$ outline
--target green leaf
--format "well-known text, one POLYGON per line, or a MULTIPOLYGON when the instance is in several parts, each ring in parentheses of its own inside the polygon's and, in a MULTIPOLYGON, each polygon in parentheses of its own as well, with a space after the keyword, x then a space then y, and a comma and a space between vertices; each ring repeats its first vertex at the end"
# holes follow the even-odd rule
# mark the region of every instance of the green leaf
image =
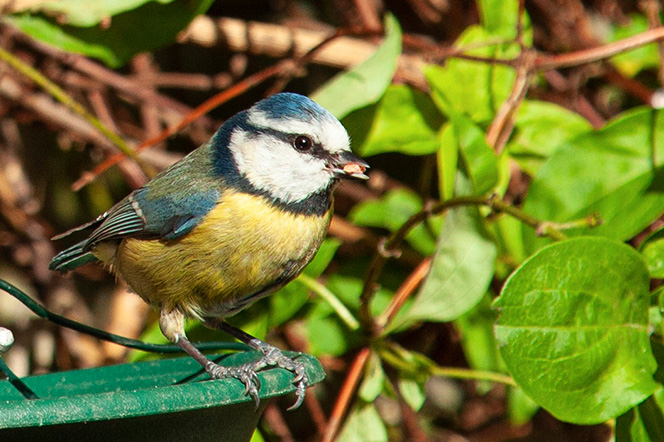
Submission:
POLYGON ((492 233, 497 240, 497 244, 499 248, 496 270, 496 275, 500 280, 504 280, 514 269, 519 264, 525 260, 527 256, 525 250, 522 230, 529 227, 524 227, 520 220, 510 216, 503 215, 495 218, 489 226, 492 233))
MULTIPOLYGON (((493 117, 500 104, 508 98, 516 75, 514 69, 503 65, 472 61, 455 58, 451 58, 446 61, 445 66, 430 65, 425 68, 424 72, 432 90, 432 97, 443 113, 449 115, 453 112, 460 113, 470 118, 475 123, 488 123, 493 117)), ((496 37, 479 26, 468 27, 454 45, 457 49, 469 48, 464 53, 477 56, 503 58, 510 58, 518 54, 520 48, 515 44, 493 45, 489 43, 495 43, 496 37)))
MULTIPOLYGON (((602 129, 584 134, 557 150, 541 168, 529 188, 523 210, 542 220, 564 222, 581 219, 595 213, 602 219, 600 227, 571 229, 565 232, 570 235, 601 235, 623 240, 633 237, 656 219, 664 210, 664 200, 662 196, 663 176, 660 170, 655 168, 664 156, 659 145, 654 142, 664 136, 662 120, 659 112, 648 109, 641 109, 621 115, 602 129)), ((533 229, 525 229, 525 239, 532 251, 542 242, 536 242, 533 229)))
MULTIPOLYGON (((477 2, 482 24, 488 31, 495 35, 499 35, 507 39, 512 39, 516 38, 519 4, 518 0, 478 0, 477 2)), ((529 21, 525 15, 524 19, 523 40, 531 45, 532 31, 529 26, 529 21)))
POLYGON ((639 249, 645 260, 652 278, 664 279, 664 229, 660 229, 650 234, 640 245, 639 249))
POLYGON ((515 124, 515 132, 507 146, 510 156, 515 159, 521 168, 531 176, 535 175, 543 163, 559 148, 574 138, 593 129, 589 122, 579 115, 552 103, 542 102, 527 99, 521 106, 515 124))
POLYGON ((477 304, 486 293, 494 271, 496 252, 496 246, 484 228, 478 209, 474 207, 463 207, 447 211, 442 232, 439 238, 436 252, 432 260, 431 269, 409 309, 397 316, 393 322, 396 327, 422 320, 431 321, 450 321, 467 312, 477 304))
MULTIPOLYGON (((405 188, 400 188, 388 192, 378 200, 367 200, 355 206, 349 216, 352 222, 358 225, 388 229, 389 231, 394 232, 400 228, 411 216, 423 209, 422 199, 413 192, 405 188)), ((427 226, 421 224, 411 230, 406 239, 415 249, 425 255, 430 255, 435 249, 436 237, 440 227, 440 217, 431 217, 427 226)))
MULTIPOLYGON (((37 12, 41 12, 50 17, 57 17, 58 23, 81 27, 90 27, 121 13, 135 9, 147 3, 155 0, 62 0, 54 1, 31 2, 29 12, 33 14, 37 12)), ((174 0, 156 0, 157 3, 166 4, 174 0)))
POLYGON ((358 65, 347 71, 340 73, 311 95, 312 99, 328 110, 340 120, 354 110, 358 109, 377 102, 382 96, 389 85, 396 70, 398 58, 401 52, 401 30, 396 19, 393 15, 387 14, 385 21, 386 36, 384 41, 372 56, 358 65))
POLYGON ((481 194, 488 192, 497 184, 498 178, 498 160, 494 151, 487 143, 485 137, 485 133, 469 119, 459 114, 453 113, 451 119, 461 155, 464 160, 467 171, 473 183, 474 193, 481 194))
POLYGON ((438 152, 437 157, 437 161, 440 178, 439 179, 439 192, 443 200, 451 198, 455 195, 455 186, 457 171, 459 151, 458 146, 458 141, 453 127, 448 121, 441 131, 441 148, 438 152))
POLYGON ((648 439, 643 427, 642 423, 638 417, 637 408, 633 407, 617 418, 616 419, 615 432, 615 442, 651 442, 648 439))
MULTIPOLYGON (((617 67, 620 72, 629 77, 633 77, 641 71, 645 69, 654 68, 658 67, 660 62, 656 43, 652 43, 629 51, 623 52, 611 58, 612 64, 617 67)), ((640 14, 631 14, 629 24, 622 26, 617 26, 611 29, 608 38, 608 42, 613 42, 645 32, 649 29, 647 18, 640 14)))
POLYGON ((262 435, 259 429, 255 429, 251 439, 250 442, 265 442, 265 440, 262 435))
POLYGON ((662 415, 662 404, 664 404, 664 390, 660 388, 656 393, 637 406, 632 408, 622 415, 616 419, 615 442, 658 442, 664 440, 664 418, 662 415))
MULTIPOLYGON (((486 371, 505 372, 505 367, 499 354, 494 334, 493 328, 498 315, 490 306, 492 299, 487 292, 482 298, 475 308, 456 319, 454 324, 459 333, 464 354, 471 368, 478 370, 486 371)), ((488 383, 481 383, 479 386, 480 390, 486 392, 491 388, 492 384, 488 383)))
POLYGON ((358 394, 361 399, 367 402, 372 402, 383 392, 386 378, 382 365, 380 357, 373 351, 370 354, 369 359, 367 363, 365 376, 358 390, 358 394))
POLYGON ((373 404, 370 403, 366 404, 359 404, 351 411, 341 432, 337 440, 339 442, 355 442, 359 441, 366 442, 388 442, 388 437, 387 430, 384 423, 373 404))
MULTIPOLYGON (((99 24, 88 27, 80 27, 70 24, 60 25, 56 18, 38 14, 28 14, 24 13, 3 17, 2 20, 19 28, 31 36, 66 51, 78 53, 99 59, 115 69, 128 62, 136 53, 153 50, 174 41, 176 36, 195 17, 208 9, 214 0, 192 0, 187 2, 171 1, 165 4, 161 2, 137 2, 143 5, 112 16, 109 27, 99 24)), ((116 11, 130 6, 133 2, 122 3, 116 7, 112 0, 96 3, 100 8, 89 12, 87 7, 76 6, 74 0, 68 0, 72 3, 67 3, 68 12, 71 23, 83 23, 94 22, 100 17, 109 17, 110 13, 104 16, 104 11, 116 11), (78 7, 82 10, 74 12, 78 7)), ((48 2, 55 6, 63 2, 48 2)))
POLYGON ((524 392, 559 419, 580 424, 599 423, 618 416, 653 393, 659 387, 652 377, 656 366, 649 341, 648 312, 650 301, 648 271, 640 255, 629 246, 609 239, 586 237, 567 240, 544 248, 525 262, 508 280, 494 306, 501 311, 495 330, 501 353, 511 375, 524 392))
POLYGON ((336 316, 324 316, 312 315, 306 322, 309 347, 307 351, 316 356, 324 355, 335 356, 342 356, 349 348, 349 335, 345 326, 336 316))
POLYGON ((539 410, 540 406, 526 395, 520 387, 509 387, 507 395, 507 399, 508 415, 511 423, 518 425, 524 425, 530 421, 534 415, 539 410))
POLYGON ((416 412, 420 410, 426 400, 426 396, 423 390, 423 386, 414 379, 400 377, 398 381, 398 388, 404 401, 416 412))
POLYGON ((392 85, 387 88, 384 95, 378 103, 356 110, 343 119, 343 124, 347 129, 353 142, 354 150, 363 156, 368 156, 388 152, 399 152, 410 155, 422 155, 434 153, 439 149, 440 143, 437 133, 444 120, 429 96, 413 89, 406 85, 392 85))
POLYGON ((648 398, 640 404, 638 406, 638 411, 644 426, 647 434, 652 441, 664 441, 664 417, 662 414, 662 408, 659 402, 655 399, 655 395, 648 398))

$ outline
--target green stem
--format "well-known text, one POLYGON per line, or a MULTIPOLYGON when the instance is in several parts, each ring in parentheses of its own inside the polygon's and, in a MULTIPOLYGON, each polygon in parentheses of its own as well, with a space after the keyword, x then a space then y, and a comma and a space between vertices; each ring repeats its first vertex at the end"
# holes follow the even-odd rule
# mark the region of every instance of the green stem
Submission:
POLYGON ((148 176, 154 175, 154 171, 145 165, 134 150, 119 136, 107 128, 101 121, 91 114, 79 103, 69 96, 66 92, 35 69, 26 64, 9 52, 0 47, 0 59, 3 60, 19 72, 29 78, 56 99, 68 108, 82 117, 102 133, 108 139, 122 152, 127 156, 137 162, 148 176))
MULTIPOLYGON (((12 284, 0 279, 0 289, 8 293, 22 303, 29 309, 38 316, 61 326, 80 332, 84 333, 99 339, 107 341, 127 347, 148 352, 171 353, 179 353, 183 352, 179 346, 173 345, 152 344, 124 337, 114 334, 77 322, 65 317, 49 311, 12 284)), ((216 350, 220 349, 233 350, 248 350, 247 346, 243 344, 235 342, 204 342, 195 344, 201 350, 216 350)))
MULTIPOLYGON (((451 208, 462 206, 487 206, 497 213, 503 213, 518 219, 535 230, 538 234, 546 236, 558 241, 566 239, 565 235, 560 231, 565 225, 542 221, 503 201, 497 195, 464 196, 452 198, 429 206, 412 216, 395 232, 379 245, 379 250, 375 254, 365 278, 361 301, 359 316, 364 328, 371 331, 374 335, 378 333, 368 307, 376 290, 378 278, 388 258, 399 255, 399 247, 411 230, 429 217, 443 212, 451 208)), ((587 224, 592 225, 592 220, 588 219, 587 224)))
POLYGON ((314 278, 313 278, 303 273, 298 276, 297 280, 308 288, 313 291, 332 307, 332 308, 342 321, 347 325, 350 330, 357 330, 360 326, 359 322, 333 292, 314 278))
POLYGON ((437 365, 432 362, 424 366, 420 365, 415 365, 410 362, 403 359, 395 352, 385 347, 380 353, 381 358, 386 362, 401 371, 421 376, 422 372, 418 368, 424 369, 428 375, 446 377, 458 379, 482 381, 488 381, 512 386, 516 386, 515 382, 510 376, 495 372, 453 367, 442 367, 437 365))
POLYGON ((517 385, 512 377, 499 373, 487 371, 449 367, 443 367, 437 366, 431 368, 429 372, 431 375, 458 379, 482 381, 486 381, 513 386, 517 385))

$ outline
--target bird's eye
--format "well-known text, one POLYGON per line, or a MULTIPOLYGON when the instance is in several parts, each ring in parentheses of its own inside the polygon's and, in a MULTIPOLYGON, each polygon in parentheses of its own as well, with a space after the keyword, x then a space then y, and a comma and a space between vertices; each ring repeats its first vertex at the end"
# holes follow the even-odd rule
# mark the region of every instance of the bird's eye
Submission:
POLYGON ((314 145, 313 141, 310 137, 301 135, 296 137, 293 142, 293 147, 297 150, 303 152, 310 150, 314 145))

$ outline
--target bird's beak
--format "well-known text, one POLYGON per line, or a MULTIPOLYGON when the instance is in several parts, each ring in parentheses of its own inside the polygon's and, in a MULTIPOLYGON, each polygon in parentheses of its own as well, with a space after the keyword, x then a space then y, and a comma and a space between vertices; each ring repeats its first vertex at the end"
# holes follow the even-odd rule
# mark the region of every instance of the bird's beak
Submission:
POLYGON ((331 165, 336 176, 340 178, 351 179, 360 179, 365 180, 369 178, 365 173, 370 167, 364 160, 349 152, 343 152, 335 157, 331 165))

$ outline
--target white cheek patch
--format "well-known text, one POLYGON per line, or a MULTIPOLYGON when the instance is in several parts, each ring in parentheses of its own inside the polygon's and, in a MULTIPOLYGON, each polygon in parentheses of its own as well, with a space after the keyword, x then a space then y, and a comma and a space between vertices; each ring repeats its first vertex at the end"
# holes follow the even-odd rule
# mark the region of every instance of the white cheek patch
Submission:
POLYGON ((262 135, 251 137, 241 130, 234 130, 229 147, 233 154, 239 172, 256 188, 287 203, 301 201, 311 195, 328 187, 333 179, 332 173, 326 169, 325 161, 298 152, 287 143, 268 135, 262 135))

